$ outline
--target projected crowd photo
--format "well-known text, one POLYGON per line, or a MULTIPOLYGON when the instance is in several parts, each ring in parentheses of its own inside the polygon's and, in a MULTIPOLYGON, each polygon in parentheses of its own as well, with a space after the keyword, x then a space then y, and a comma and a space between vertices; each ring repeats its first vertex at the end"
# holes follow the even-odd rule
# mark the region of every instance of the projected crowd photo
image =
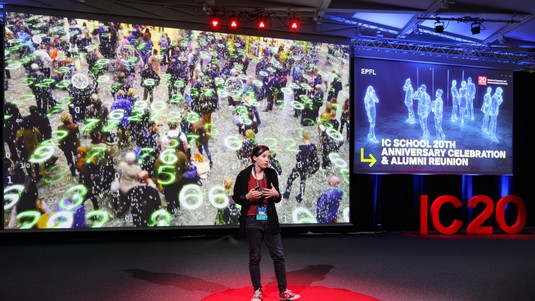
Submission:
POLYGON ((277 171, 282 197, 277 209, 281 224, 322 224, 349 223, 349 159, 350 147, 349 56, 348 45, 111 22, 6 12, 4 48, 4 116, 3 120, 4 152, 3 164, 4 182, 3 229, 71 229, 148 227, 237 226, 240 209, 232 200, 233 185, 238 173, 251 163, 250 152, 258 144, 270 146, 270 166, 277 171))
POLYGON ((441 174, 500 174, 509 175, 513 173, 512 142, 513 107, 512 103, 513 85, 512 71, 448 65, 427 63, 365 59, 356 59, 355 64, 355 126, 354 173, 441 174))

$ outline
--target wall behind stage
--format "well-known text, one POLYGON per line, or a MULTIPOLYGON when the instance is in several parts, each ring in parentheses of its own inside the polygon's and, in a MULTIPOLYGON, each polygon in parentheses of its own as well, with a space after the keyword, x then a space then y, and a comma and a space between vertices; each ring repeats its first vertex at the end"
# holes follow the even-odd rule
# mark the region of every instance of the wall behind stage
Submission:
MULTIPOLYGON (((483 209, 478 207, 470 212, 467 208, 467 202, 473 195, 488 195, 495 203, 504 195, 517 195, 523 200, 526 206, 527 216, 526 227, 535 227, 535 187, 532 174, 535 170, 535 158, 532 147, 533 129, 535 129, 534 119, 529 108, 535 94, 535 74, 526 72, 514 72, 514 99, 513 150, 513 176, 502 176, 488 175, 480 176, 458 175, 398 175, 354 174, 351 180, 357 187, 352 193, 353 220, 357 229, 364 230, 411 230, 415 231, 419 229, 419 199, 422 194, 428 195, 430 203, 439 196, 448 194, 459 198, 463 205, 461 209, 455 210, 445 205, 441 211, 440 218, 443 224, 449 225, 454 218, 466 221, 472 221, 483 209)), ((510 209, 506 218, 510 225, 514 223, 516 211, 510 209)), ((482 225, 493 226, 496 233, 498 228, 495 224, 493 215, 482 225)), ((468 222, 463 222, 464 230, 468 222)))

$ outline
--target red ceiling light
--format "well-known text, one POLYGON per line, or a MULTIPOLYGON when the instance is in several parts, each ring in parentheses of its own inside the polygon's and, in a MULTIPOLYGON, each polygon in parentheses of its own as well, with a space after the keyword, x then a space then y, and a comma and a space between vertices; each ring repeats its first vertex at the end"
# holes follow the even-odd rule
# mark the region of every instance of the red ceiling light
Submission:
POLYGON ((297 19, 294 15, 294 17, 290 18, 289 28, 294 31, 296 31, 298 30, 300 25, 299 22, 298 17, 297 19))
POLYGON ((214 29, 215 29, 219 28, 220 22, 220 20, 218 16, 213 15, 211 16, 210 17, 210 26, 214 29))
POLYGON ((234 29, 238 28, 239 24, 238 18, 236 17, 230 17, 229 20, 229 27, 234 29))
POLYGON ((267 27, 267 23, 266 18, 262 17, 259 17, 257 20, 257 28, 260 29, 265 29, 267 27))

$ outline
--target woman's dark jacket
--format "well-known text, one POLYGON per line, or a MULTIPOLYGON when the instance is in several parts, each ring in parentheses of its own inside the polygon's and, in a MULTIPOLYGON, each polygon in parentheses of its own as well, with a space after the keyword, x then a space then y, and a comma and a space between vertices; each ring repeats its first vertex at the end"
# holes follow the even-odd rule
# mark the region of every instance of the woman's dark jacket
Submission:
MULTIPOLYGON (((239 220, 240 222, 240 236, 245 238, 245 231, 246 217, 249 207, 255 202, 250 202, 246 199, 246 195, 248 192, 248 184, 254 165, 250 165, 239 173, 234 184, 233 199, 236 203, 242 206, 239 220)), ((277 172, 273 169, 268 167, 264 171, 264 175, 267 180, 267 187, 271 187, 271 183, 279 193, 279 198, 268 198, 268 220, 270 231, 273 235, 280 232, 280 227, 276 210, 275 203, 281 202, 281 199, 277 172)))

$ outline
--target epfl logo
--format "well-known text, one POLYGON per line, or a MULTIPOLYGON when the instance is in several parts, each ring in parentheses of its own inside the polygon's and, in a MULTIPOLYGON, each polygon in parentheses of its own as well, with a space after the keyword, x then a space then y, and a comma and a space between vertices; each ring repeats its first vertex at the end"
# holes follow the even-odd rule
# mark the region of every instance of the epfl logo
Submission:
POLYGON ((371 69, 361 68, 361 74, 364 75, 378 75, 376 74, 374 69, 371 69))

